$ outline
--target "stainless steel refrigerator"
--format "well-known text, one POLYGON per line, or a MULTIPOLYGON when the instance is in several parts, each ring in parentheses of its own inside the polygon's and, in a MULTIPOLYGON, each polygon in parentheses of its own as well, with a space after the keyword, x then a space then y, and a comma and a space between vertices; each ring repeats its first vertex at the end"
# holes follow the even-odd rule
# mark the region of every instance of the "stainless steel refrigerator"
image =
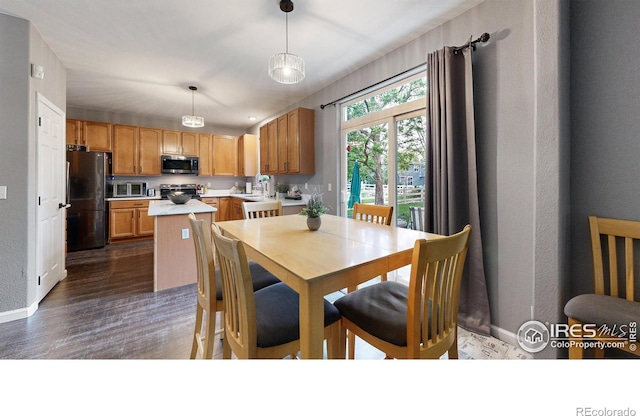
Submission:
POLYGON ((88 152, 81 150, 67 150, 67 203, 71 205, 67 212, 67 248, 69 252, 95 248, 104 247, 107 240, 107 217, 105 197, 106 171, 107 161, 105 152, 88 152))

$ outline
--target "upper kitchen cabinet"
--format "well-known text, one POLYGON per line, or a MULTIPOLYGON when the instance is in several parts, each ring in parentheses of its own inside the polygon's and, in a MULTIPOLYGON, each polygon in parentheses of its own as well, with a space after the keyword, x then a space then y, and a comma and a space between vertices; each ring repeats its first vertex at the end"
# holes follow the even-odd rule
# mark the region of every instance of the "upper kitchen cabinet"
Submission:
POLYGON ((162 154, 171 155, 198 156, 198 133, 184 132, 172 130, 163 130, 162 149, 162 154))
POLYGON ((233 136, 215 135, 212 136, 212 152, 213 174, 215 176, 236 176, 237 166, 237 138, 233 136))
POLYGON ((82 120, 66 119, 66 144, 74 145, 78 145, 82 144, 82 120))
POLYGON ((260 172, 263 174, 270 175, 278 173, 278 143, 277 138, 278 128, 277 119, 275 119, 260 128, 260 172))
POLYGON ((269 123, 261 128, 260 146, 261 172, 267 174, 315 174, 315 168, 315 114, 314 110, 305 108, 297 108, 269 123))
POLYGON ((313 109, 299 108, 292 111, 287 114, 287 127, 286 144, 284 152, 279 141, 279 153, 278 157, 280 173, 293 174, 315 174, 315 113, 313 109))
POLYGON ((212 135, 205 133, 198 134, 199 150, 199 171, 198 176, 213 176, 212 143, 212 135))
POLYGON ((237 147, 238 151, 238 161, 237 176, 255 176, 258 172, 257 155, 258 151, 257 144, 257 136, 252 134, 246 134, 238 137, 237 147))
POLYGON ((114 125, 113 144, 112 171, 113 175, 133 175, 152 176, 161 174, 160 157, 160 152, 162 140, 162 130, 142 127, 122 125, 114 125))
POLYGON ((71 119, 67 119, 66 124, 66 140, 67 144, 74 144, 87 146, 89 151, 99 151, 112 152, 112 125, 108 123, 75 120, 71 119))

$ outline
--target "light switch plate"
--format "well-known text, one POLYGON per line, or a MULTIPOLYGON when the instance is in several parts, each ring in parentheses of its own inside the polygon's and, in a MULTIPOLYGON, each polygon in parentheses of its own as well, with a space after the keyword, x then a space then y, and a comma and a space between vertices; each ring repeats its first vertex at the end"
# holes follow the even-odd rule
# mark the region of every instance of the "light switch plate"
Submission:
POLYGON ((7 199, 7 186, 0 186, 0 199, 7 199))
POLYGON ((41 65, 33 64, 31 66, 31 73, 32 77, 39 79, 44 79, 44 69, 41 65))
POLYGON ((189 229, 182 229, 182 239, 188 239, 189 237, 189 229))

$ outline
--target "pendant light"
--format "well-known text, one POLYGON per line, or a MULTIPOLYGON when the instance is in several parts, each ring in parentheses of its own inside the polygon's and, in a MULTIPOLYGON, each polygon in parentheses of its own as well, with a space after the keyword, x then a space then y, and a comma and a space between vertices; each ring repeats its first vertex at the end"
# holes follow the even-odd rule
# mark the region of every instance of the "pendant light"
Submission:
POLYGON ((188 127, 195 128, 199 128, 204 126, 204 118, 199 116, 195 116, 194 107, 194 94, 198 87, 192 86, 187 87, 192 91, 192 115, 184 115, 182 118, 182 125, 188 127))
POLYGON ((278 82, 286 84, 293 84, 302 81, 305 77, 305 67, 304 60, 300 57, 294 54, 288 53, 288 13, 295 9, 292 0, 282 0, 279 2, 281 11, 285 12, 286 26, 286 53, 278 53, 272 56, 269 61, 269 74, 271 78, 278 82))

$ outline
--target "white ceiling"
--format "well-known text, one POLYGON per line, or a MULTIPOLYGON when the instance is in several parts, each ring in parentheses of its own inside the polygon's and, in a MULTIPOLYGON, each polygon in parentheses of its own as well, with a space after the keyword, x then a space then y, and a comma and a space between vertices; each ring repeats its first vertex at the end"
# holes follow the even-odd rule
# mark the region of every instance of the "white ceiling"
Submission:
POLYGON ((306 65, 306 78, 300 84, 288 85, 276 83, 266 74, 269 56, 285 50, 285 14, 279 8, 278 0, 0 0, 0 12, 30 20, 67 69, 67 106, 139 114, 172 119, 191 113, 191 93, 187 86, 196 85, 195 113, 205 117, 206 124, 244 129, 256 123, 247 119, 251 114, 261 120, 272 115, 478 4, 481 0, 294 0, 295 10, 289 14, 289 52, 303 57, 306 65))

